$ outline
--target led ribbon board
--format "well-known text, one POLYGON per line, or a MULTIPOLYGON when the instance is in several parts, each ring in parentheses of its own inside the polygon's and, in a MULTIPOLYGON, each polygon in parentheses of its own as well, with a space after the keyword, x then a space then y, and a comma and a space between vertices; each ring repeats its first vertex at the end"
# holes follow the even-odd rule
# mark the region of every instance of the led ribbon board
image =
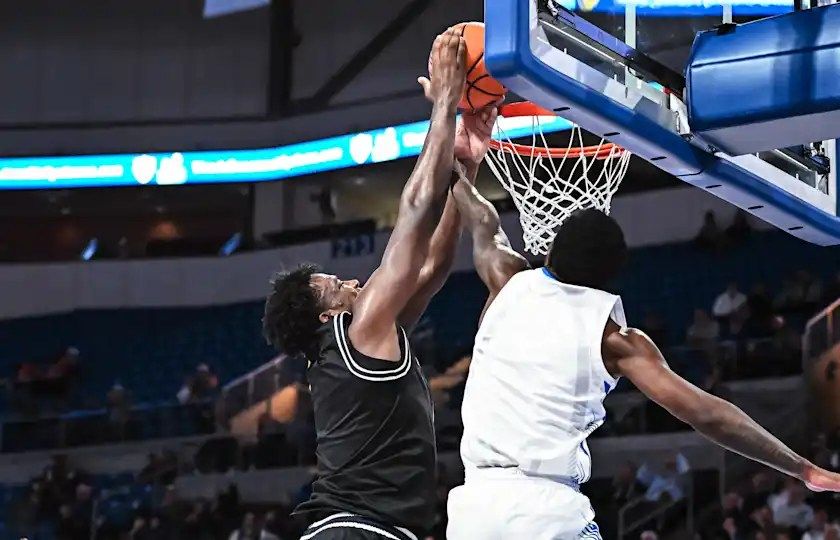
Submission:
MULTIPOLYGON (((199 184, 269 181, 416 156, 420 153, 429 125, 427 120, 369 131, 265 149, 73 156, 59 157, 0 158, 0 189, 30 189, 199 184)), ((534 131, 531 119, 501 118, 498 125, 510 136, 519 137, 532 135, 534 131)), ((543 132, 554 132, 569 129, 572 124, 558 117, 543 117, 541 121, 543 132)))

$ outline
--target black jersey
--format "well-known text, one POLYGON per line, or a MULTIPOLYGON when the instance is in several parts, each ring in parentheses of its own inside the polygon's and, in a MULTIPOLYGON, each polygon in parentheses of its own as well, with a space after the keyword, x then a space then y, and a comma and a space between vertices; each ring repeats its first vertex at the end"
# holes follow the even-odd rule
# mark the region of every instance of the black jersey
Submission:
POLYGON ((319 356, 312 361, 308 371, 317 435, 318 475, 313 484, 311 498, 296 509, 295 513, 307 513, 311 520, 339 512, 349 512, 374 519, 384 523, 422 532, 434 522, 436 455, 432 400, 428 385, 417 360, 413 356, 404 330, 398 329, 401 360, 396 362, 370 358, 353 349, 348 336, 351 314, 343 313, 322 326, 319 332, 319 356))

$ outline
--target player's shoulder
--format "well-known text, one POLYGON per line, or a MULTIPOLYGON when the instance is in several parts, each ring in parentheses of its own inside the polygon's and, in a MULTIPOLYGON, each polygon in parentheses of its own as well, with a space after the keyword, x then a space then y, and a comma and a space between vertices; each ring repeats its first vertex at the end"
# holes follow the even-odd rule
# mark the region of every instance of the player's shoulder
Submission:
POLYGON ((616 359, 643 355, 656 347, 651 338, 640 329, 629 327, 621 327, 612 321, 606 325, 603 341, 603 351, 605 358, 609 358, 616 359))

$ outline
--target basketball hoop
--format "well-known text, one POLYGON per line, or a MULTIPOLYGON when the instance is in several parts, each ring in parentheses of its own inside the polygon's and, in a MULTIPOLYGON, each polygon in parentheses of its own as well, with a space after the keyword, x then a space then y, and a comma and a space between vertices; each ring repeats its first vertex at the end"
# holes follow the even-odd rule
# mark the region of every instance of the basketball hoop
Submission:
POLYGON ((555 117, 554 113, 529 102, 502 105, 486 160, 492 172, 510 194, 519 213, 526 250, 536 255, 545 255, 548 251, 557 228, 573 212, 580 209, 595 208, 609 214, 611 201, 627 171, 631 155, 628 151, 603 139, 598 145, 584 146, 582 130, 576 125, 572 125, 568 146, 564 148, 553 148, 547 143, 540 118, 555 117), (515 144, 504 130, 504 125, 514 118, 530 118, 533 134, 530 144, 515 144))

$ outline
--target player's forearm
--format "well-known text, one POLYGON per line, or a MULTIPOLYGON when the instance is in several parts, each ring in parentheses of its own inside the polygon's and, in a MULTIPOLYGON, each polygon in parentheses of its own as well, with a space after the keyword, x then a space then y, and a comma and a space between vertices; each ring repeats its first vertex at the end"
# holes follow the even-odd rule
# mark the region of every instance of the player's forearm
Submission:
POLYGON ((453 187, 452 192, 463 222, 472 235, 475 249, 484 249, 492 247, 496 234, 501 231, 501 225, 498 213, 489 201, 482 196, 474 186, 460 178, 453 187))
POLYGON ((403 192, 400 206, 419 209, 424 209, 443 202, 449 183, 454 160, 454 141, 456 114, 456 109, 443 103, 436 103, 433 107, 429 130, 425 139, 424 146, 403 192))
MULTIPOLYGON (((461 229, 462 219, 454 195, 448 195, 441 219, 431 239, 429 253, 426 263, 429 271, 429 281, 439 281, 441 286, 450 272, 461 236, 461 229)), ((464 164, 464 174, 470 182, 474 182, 477 174, 478 164, 464 164)), ((450 172, 450 184, 458 181, 459 177, 456 172, 450 172)))
POLYGON ((528 267, 527 261, 511 247, 508 237, 502 229, 498 212, 474 187, 460 179, 453 188, 453 194, 463 221, 471 233, 473 244, 473 257, 477 273, 490 291, 491 295, 495 295, 507 282, 516 273, 528 267))
MULTIPOLYGON (((453 195, 448 195, 441 218, 431 238, 427 255, 418 279, 417 291, 400 314, 399 323, 406 328, 412 328, 420 318, 427 307, 431 299, 443 286, 452 270, 456 252, 461 236, 461 218, 453 195)), ((467 169, 467 174, 474 182, 476 167, 471 171, 467 169)), ((453 171, 451 181, 455 181, 459 177, 453 171)))
POLYGON ((709 403, 704 405, 708 410, 697 418, 688 420, 697 431, 718 444, 741 455, 762 463, 788 475, 801 479, 809 462, 800 456, 771 434, 735 405, 710 395, 709 403))

